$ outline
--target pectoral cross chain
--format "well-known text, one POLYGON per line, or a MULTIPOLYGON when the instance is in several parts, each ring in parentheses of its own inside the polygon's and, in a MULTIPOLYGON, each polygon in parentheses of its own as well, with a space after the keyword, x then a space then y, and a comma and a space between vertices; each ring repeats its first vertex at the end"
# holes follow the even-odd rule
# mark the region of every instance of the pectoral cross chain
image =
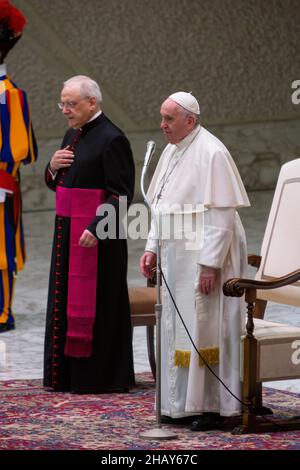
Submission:
POLYGON ((161 199, 162 195, 162 189, 161 189, 158 194, 157 197, 157 202, 161 199))

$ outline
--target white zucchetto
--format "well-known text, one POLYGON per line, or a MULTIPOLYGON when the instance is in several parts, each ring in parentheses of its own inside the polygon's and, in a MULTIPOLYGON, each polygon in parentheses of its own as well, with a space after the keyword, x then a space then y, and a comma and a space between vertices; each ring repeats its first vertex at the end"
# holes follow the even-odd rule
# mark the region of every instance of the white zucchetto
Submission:
POLYGON ((168 98, 180 105, 185 109, 195 114, 200 115, 200 107, 198 102, 194 96, 190 93, 181 91, 171 94, 168 98))

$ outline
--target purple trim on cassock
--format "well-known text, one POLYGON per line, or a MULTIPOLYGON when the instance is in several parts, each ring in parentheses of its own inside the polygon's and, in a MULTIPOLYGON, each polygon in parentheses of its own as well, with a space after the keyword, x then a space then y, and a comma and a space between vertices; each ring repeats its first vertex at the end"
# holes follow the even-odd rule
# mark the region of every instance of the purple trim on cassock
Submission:
POLYGON ((56 212, 59 217, 71 217, 68 283, 68 290, 67 311, 68 325, 65 349, 65 354, 74 357, 90 357, 92 353, 93 329, 96 312, 97 278, 98 262, 98 244, 94 247, 87 248, 79 246, 79 240, 83 232, 95 217, 98 206, 104 203, 106 199, 106 190, 101 190, 72 188, 68 188, 57 186, 56 191, 56 212))

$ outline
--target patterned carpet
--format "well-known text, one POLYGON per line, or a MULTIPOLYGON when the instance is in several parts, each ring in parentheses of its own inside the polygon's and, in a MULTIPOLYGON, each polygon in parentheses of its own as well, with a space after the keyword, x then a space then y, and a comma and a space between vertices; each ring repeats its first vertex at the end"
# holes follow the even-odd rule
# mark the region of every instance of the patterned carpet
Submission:
MULTIPOLYGON (((155 419, 154 404, 155 388, 150 374, 137 374, 137 387, 128 394, 79 395, 64 393, 55 393, 47 391, 41 386, 41 380, 17 380, 0 382, 0 450, 146 450, 220 450, 254 450, 263 449, 300 450, 300 431, 280 432, 265 434, 232 435, 229 431, 215 431, 192 433, 187 426, 167 426, 178 434, 177 440, 162 441, 143 440, 140 436, 141 432, 155 427, 155 419)), ((264 404, 272 408, 276 419, 300 414, 300 395, 265 388, 264 395, 264 404)))

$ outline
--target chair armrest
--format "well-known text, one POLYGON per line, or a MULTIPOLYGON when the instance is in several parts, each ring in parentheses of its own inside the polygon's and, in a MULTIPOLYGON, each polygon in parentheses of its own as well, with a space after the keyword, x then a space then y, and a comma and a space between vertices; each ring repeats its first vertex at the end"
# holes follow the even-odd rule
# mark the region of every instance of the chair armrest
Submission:
POLYGON ((240 297, 245 293, 245 300, 247 304, 247 313, 246 332, 247 330, 246 338, 254 340, 254 324, 253 319, 254 311, 254 307, 256 300, 257 289, 267 290, 268 289, 274 289, 294 283, 300 279, 300 268, 282 277, 273 278, 273 280, 263 281, 239 278, 233 278, 226 281, 223 285, 223 292, 225 296, 240 297))
POLYGON ((249 254, 248 257, 248 265, 249 265, 258 269, 259 269, 261 262, 261 256, 259 255, 253 254, 249 254))
POLYGON ((269 289, 274 289, 288 285, 294 283, 300 279, 300 269, 299 269, 281 277, 273 278, 273 280, 264 281, 248 279, 238 278, 233 278, 226 281, 223 285, 223 292, 225 296, 240 297, 244 294, 245 290, 252 290, 256 291, 258 289, 266 290, 269 289))

